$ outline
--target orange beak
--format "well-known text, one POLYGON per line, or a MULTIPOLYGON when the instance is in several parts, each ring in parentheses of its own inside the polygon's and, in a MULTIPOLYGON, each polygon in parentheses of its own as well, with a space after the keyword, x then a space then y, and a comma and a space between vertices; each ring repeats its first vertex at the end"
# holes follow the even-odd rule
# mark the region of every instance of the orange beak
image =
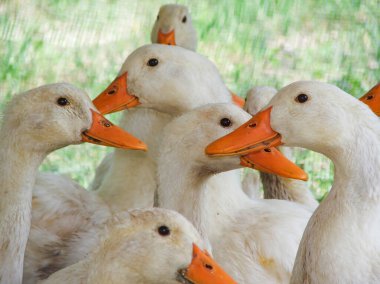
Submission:
POLYGON ((92 116, 92 124, 90 128, 82 133, 82 141, 91 143, 99 145, 110 146, 114 147, 127 149, 142 150, 147 151, 147 146, 143 142, 136 138, 131 135, 119 127, 114 125, 101 115, 93 110, 91 110, 92 116))
POLYGON ((363 103, 367 104, 376 115, 380 116, 380 83, 379 83, 376 85, 362 97, 360 99, 363 103))
POLYGON ((207 146, 205 151, 207 155, 214 156, 222 156, 241 155, 262 150, 266 148, 278 146, 282 144, 280 134, 273 130, 270 125, 270 115, 272 107, 260 112, 234 131, 227 135, 213 142, 207 146))
POLYGON ((140 104, 137 97, 128 93, 127 78, 127 71, 114 80, 106 89, 93 100, 93 102, 97 109, 103 114, 107 114, 126 109, 131 108, 140 104))
POLYGON ((175 38, 175 33, 174 28, 173 30, 167 33, 162 33, 161 30, 159 30, 157 40, 157 42, 161 44, 172 45, 176 45, 175 38))
POLYGON ((245 104, 245 100, 239 96, 234 93, 230 91, 232 96, 233 103, 242 108, 243 108, 244 104, 245 104))
POLYGON ((180 273, 179 277, 187 280, 195 284, 237 284, 211 257, 206 251, 201 251, 199 247, 193 244, 193 256, 191 264, 185 269, 180 270, 179 273, 180 273))
POLYGON ((264 172, 278 175, 287 178, 297 179, 306 181, 308 178, 307 174, 300 168, 292 162, 285 157, 281 152, 274 147, 271 147, 255 152, 245 155, 240 158, 242 166, 252 168, 264 172))

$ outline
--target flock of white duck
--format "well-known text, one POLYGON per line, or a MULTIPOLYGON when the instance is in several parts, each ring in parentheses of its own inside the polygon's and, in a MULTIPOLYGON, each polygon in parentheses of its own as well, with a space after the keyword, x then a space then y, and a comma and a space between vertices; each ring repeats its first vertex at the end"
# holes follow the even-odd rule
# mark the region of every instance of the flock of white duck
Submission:
POLYGON ((15 96, 6 109, 2 123, 0 145, 0 195, 0 283, 194 283, 380 283, 380 122, 380 83, 368 92, 360 101, 336 87, 325 83, 306 81, 295 82, 278 91, 270 87, 255 87, 248 92, 243 111, 241 99, 230 92, 212 62, 196 53, 197 37, 187 7, 179 5, 166 5, 161 7, 151 34, 153 44, 140 47, 128 56, 114 81, 92 102, 84 92, 67 83, 46 85, 15 96), (62 147, 87 142, 119 148, 105 158, 98 168, 89 192, 65 176, 37 172, 39 165, 50 152, 62 147), (320 205, 303 182, 308 176, 281 153, 291 158, 291 151, 289 147, 301 147, 322 153, 331 159, 335 166, 335 179, 330 194, 320 205), (122 130, 101 115, 123 110, 122 130), (249 167, 261 171, 260 176, 250 173, 241 181, 242 167, 249 167), (260 195, 259 181, 263 184, 264 200, 260 195))

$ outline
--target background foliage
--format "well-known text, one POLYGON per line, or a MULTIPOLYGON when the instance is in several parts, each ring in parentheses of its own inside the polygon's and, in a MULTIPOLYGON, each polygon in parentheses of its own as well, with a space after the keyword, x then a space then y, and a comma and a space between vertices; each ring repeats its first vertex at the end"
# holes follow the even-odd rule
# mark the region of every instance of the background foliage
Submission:
MULTIPOLYGON (((261 0, 211 0, 205 1, 180 0, 176 2, 190 7, 199 38, 199 52, 207 56, 216 64, 229 87, 244 97, 247 90, 253 85, 270 85, 279 88, 296 80, 311 79, 333 83, 356 97, 360 96, 380 79, 380 4, 378 0, 280 0, 271 1, 261 0)), ((85 89, 93 98, 113 79, 127 55, 139 46, 150 42, 150 31, 159 7, 168 2, 157 0, 111 0, 107 1, 45 0, 38 1, 21 0, 17 1, 0 1, 0 109, 13 94, 44 84, 60 81, 67 81, 85 89)), ((88 145, 79 145, 65 148, 50 155, 41 167, 42 170, 68 174, 85 186, 91 181, 97 165, 109 149, 88 145)), ((318 154, 307 151, 297 151, 297 162, 303 165, 311 177, 309 183, 319 199, 330 186, 333 177, 332 166, 327 159, 318 154)), ((111 119, 116 121, 119 115, 112 115, 111 119)))

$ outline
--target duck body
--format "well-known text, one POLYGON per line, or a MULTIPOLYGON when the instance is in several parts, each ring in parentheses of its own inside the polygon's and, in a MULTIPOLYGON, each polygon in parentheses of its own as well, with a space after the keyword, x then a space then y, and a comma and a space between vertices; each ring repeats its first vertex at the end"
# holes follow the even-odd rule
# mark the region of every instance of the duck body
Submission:
POLYGON ((100 231, 111 217, 111 211, 107 205, 96 195, 87 191, 68 177, 63 176, 50 173, 41 173, 37 175, 36 184, 33 190, 32 209, 32 224, 25 253, 24 278, 23 283, 28 284, 36 283, 38 280, 45 279, 53 273, 85 258, 95 247, 95 245, 98 241, 98 236, 95 232, 100 231))
MULTIPOLYGON (((95 184, 101 184, 98 188, 91 187, 115 210, 125 210, 129 208, 140 208, 153 205, 154 193, 157 188, 156 172, 158 149, 164 127, 175 117, 191 109, 201 105, 217 102, 231 102, 231 96, 215 66, 204 57, 196 53, 177 46, 156 45, 143 46, 138 49, 127 58, 119 73, 128 72, 128 87, 141 102, 141 107, 126 111, 123 115, 121 126, 147 142, 150 150, 146 153, 135 153, 115 151, 109 159, 108 167, 103 163, 100 177, 95 177, 95 184), (146 62, 151 58, 157 58, 160 62, 156 69, 146 67, 146 62), (144 191, 141 195, 141 187, 144 191)), ((235 176, 239 177, 240 173, 235 171, 235 176)))
POLYGON ((233 105, 217 104, 202 107, 187 113, 175 120, 166 127, 163 140, 160 149, 160 156, 158 166, 159 182, 158 195, 160 207, 166 208, 178 211, 192 222, 205 240, 210 243, 215 258, 238 283, 288 283, 299 243, 304 229, 311 214, 309 210, 303 206, 295 203, 279 200, 250 200, 241 189, 240 180, 233 184, 224 182, 224 177, 218 173, 241 167, 238 159, 208 158, 204 153, 204 148, 215 136, 219 137, 233 129, 217 129, 219 120, 224 117, 229 117, 233 125, 237 125, 249 118, 248 114, 233 105), (184 128, 187 123, 188 129, 184 128))

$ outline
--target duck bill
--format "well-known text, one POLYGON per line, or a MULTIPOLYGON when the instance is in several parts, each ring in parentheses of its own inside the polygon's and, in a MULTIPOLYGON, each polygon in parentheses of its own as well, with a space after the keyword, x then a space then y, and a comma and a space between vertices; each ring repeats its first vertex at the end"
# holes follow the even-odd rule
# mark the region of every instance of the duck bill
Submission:
POLYGON ((100 114, 91 109, 92 115, 92 124, 90 128, 82 133, 82 142, 87 142, 99 145, 110 146, 118 148, 138 150, 147 150, 146 144, 141 141, 128 133, 118 126, 114 125, 100 114))
POLYGON ((160 30, 159 29, 157 40, 157 42, 161 44, 172 45, 176 45, 175 38, 175 33, 174 28, 173 30, 167 33, 164 33, 160 30))
POLYGON ((242 155, 240 159, 241 163, 240 164, 245 167, 249 167, 266 173, 275 174, 287 178, 297 179, 305 181, 308 179, 308 175, 300 168, 291 161, 284 156, 281 152, 274 147, 261 150, 257 152, 253 152, 243 156, 242 155))
POLYGON ((375 86, 362 97, 360 99, 363 103, 367 104, 376 115, 380 116, 380 83, 379 83, 375 86))
POLYGON ((245 104, 245 100, 237 95, 235 93, 231 92, 232 98, 233 103, 238 106, 242 108, 243 108, 244 104, 245 104))
POLYGON ((229 134, 213 142, 206 147, 205 153, 210 156, 223 156, 242 155, 272 147, 281 145, 281 136, 270 127, 270 115, 272 107, 270 107, 254 116, 247 122, 229 134))
POLYGON ((97 109, 103 114, 107 114, 126 109, 134 107, 140 104, 137 97, 128 93, 127 78, 127 71, 114 80, 108 87, 93 100, 93 102, 97 109))
POLYGON ((187 268, 180 271, 180 276, 182 277, 191 283, 196 284, 211 284, 209 283, 217 284, 237 284, 211 257, 206 251, 202 251, 199 247, 193 244, 193 256, 191 264, 187 268))

